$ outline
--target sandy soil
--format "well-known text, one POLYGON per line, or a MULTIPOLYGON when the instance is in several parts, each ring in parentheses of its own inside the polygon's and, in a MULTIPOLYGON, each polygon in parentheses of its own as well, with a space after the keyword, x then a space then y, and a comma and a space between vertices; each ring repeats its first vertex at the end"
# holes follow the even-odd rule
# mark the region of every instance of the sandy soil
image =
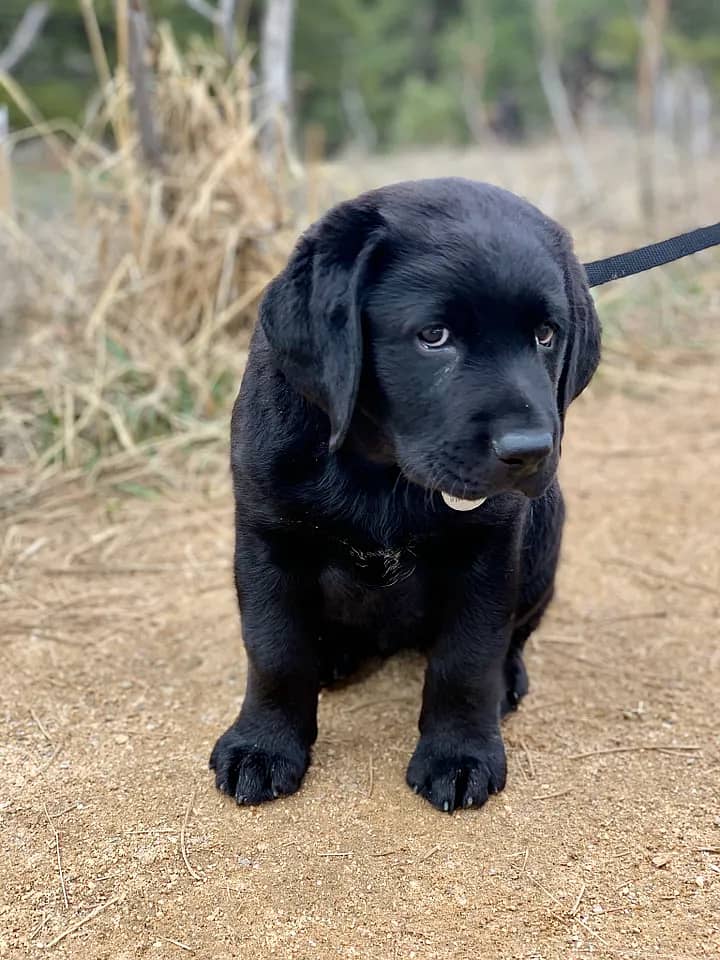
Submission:
POLYGON ((16 513, 0 532, 2 634, 0 708, 0 957, 50 955, 60 958, 362 958, 368 960, 621 957, 682 959, 720 957, 720 643, 720 441, 717 366, 699 363, 631 374, 606 373, 573 410, 563 467, 571 514, 557 600, 528 654, 533 693, 506 726, 510 773, 508 789, 483 809, 442 816, 405 788, 404 770, 414 742, 423 664, 414 655, 394 659, 367 680, 322 698, 315 761, 300 795, 259 809, 241 809, 215 792, 205 765, 212 742, 235 713, 245 674, 230 577, 231 507, 224 476, 207 493, 180 492, 155 500, 102 498, 71 489, 41 509, 16 513))

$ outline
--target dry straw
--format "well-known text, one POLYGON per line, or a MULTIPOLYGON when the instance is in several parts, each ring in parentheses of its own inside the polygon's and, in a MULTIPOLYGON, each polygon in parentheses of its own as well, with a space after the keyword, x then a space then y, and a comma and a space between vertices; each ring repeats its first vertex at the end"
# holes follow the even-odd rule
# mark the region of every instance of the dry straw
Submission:
POLYGON ((142 162, 126 70, 122 57, 111 75, 90 3, 82 5, 103 93, 84 129, 44 123, 11 78, 0 77, 0 82, 33 125, 18 137, 42 136, 70 180, 73 201, 71 214, 51 222, 14 221, 5 215, 0 226, 0 254, 12 279, 4 300, 2 322, 8 337, 16 330, 14 354, 0 359, 0 439, 4 461, 0 481, 5 487, 5 507, 31 496, 62 476, 134 470, 152 454, 207 441, 225 433, 215 418, 226 409, 240 373, 259 295, 282 261, 293 231, 285 186, 269 175, 258 150, 249 59, 242 56, 230 70, 219 54, 199 45, 182 54, 168 26, 160 26, 153 38, 153 112, 162 149, 160 165, 153 170, 142 162))

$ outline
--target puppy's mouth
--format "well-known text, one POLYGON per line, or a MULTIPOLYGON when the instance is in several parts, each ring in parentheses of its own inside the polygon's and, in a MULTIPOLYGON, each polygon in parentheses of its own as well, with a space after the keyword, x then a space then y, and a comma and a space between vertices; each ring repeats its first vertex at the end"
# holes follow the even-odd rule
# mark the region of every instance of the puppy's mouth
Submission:
POLYGON ((453 461, 440 463, 413 457, 398 444, 396 448, 396 464, 409 482, 439 496, 446 508, 459 513, 480 510, 489 498, 508 493, 522 494, 530 499, 542 496, 550 484, 555 473, 555 466, 551 458, 537 470, 524 476, 512 476, 508 471, 500 469, 497 464, 479 461, 474 469, 460 470, 458 464, 453 461))
POLYGON ((406 462, 398 462, 402 474, 409 482, 422 488, 428 493, 438 494, 447 508, 459 512, 467 512, 480 508, 490 496, 503 491, 487 483, 471 482, 443 471, 445 475, 437 478, 437 468, 420 469, 406 462))
POLYGON ((483 497, 475 499, 466 499, 451 495, 441 490, 441 496, 444 503, 450 508, 456 511, 464 512, 476 509, 483 505, 488 497, 483 497))
MULTIPOLYGON (((454 511, 461 512, 468 512, 480 509, 490 497, 507 493, 521 494, 531 499, 541 496, 550 484, 555 471, 545 471, 541 470, 529 476, 508 482, 508 478, 503 478, 498 482, 491 477, 471 483, 452 477, 434 484, 431 488, 439 494, 445 506, 454 511)), ((421 485, 429 487, 421 481, 421 485)))

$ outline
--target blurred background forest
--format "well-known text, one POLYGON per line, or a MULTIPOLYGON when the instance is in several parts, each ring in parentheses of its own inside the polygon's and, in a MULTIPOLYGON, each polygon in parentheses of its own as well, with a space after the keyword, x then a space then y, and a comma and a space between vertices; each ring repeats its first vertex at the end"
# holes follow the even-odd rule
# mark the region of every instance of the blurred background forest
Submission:
MULTIPOLYGON (((292 92, 297 131, 319 124, 330 152, 352 143, 370 149, 409 145, 481 143, 489 134, 516 141, 544 134, 552 120, 537 68, 543 44, 539 22, 546 4, 534 0, 297 0, 292 49, 292 92)), ((646 5, 644 0, 559 0, 553 7, 553 42, 574 117, 579 122, 634 122, 638 60, 646 5)), ((78 0, 51 0, 46 21, 31 50, 17 66, 16 77, 44 116, 83 118, 98 84, 78 0)), ((660 110, 671 123, 673 110, 702 112, 720 89, 720 4, 715 0, 684 0, 668 4, 663 43, 663 83, 660 110)), ((213 29, 203 0, 150 0, 147 11, 157 20, 170 20, 181 49, 200 37, 212 40, 213 29)), ((239 44, 258 45, 264 4, 258 0, 236 0, 234 12, 239 44)), ((113 0, 98 0, 94 7, 111 62, 118 46, 113 0)), ((27 0, 4 0, 0 14, 0 50, 6 45, 28 5, 27 0)), ((12 121, 22 123, 21 112, 11 103, 12 121)))
MULTIPOLYGON (((9 485, 8 505, 39 495, 49 483, 107 478, 117 490, 140 492, 171 477, 169 461, 180 459, 186 472, 209 473, 225 462, 226 418, 242 369, 260 295, 301 228, 337 199, 391 180, 452 174, 493 181, 532 200, 574 232, 580 258, 588 260, 718 218, 709 209, 720 190, 717 148, 720 83, 720 4, 713 0, 408 0, 4 0, 0 14, 0 484, 9 485)), ((623 354, 643 357, 659 343, 707 344, 694 318, 717 315, 717 284, 697 257, 667 271, 600 291, 607 358, 620 337, 623 354)), ((613 375, 608 360, 600 377, 613 375)))

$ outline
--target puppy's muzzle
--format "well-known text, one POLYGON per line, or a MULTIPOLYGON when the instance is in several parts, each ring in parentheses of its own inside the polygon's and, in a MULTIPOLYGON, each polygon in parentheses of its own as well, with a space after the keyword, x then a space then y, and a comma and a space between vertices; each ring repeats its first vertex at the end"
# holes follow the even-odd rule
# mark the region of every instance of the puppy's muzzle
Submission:
POLYGON ((528 476, 538 471, 544 462, 553 451, 553 437, 549 432, 541 431, 528 431, 526 432, 509 432, 492 441, 492 447, 497 457, 508 469, 517 478, 528 476))

